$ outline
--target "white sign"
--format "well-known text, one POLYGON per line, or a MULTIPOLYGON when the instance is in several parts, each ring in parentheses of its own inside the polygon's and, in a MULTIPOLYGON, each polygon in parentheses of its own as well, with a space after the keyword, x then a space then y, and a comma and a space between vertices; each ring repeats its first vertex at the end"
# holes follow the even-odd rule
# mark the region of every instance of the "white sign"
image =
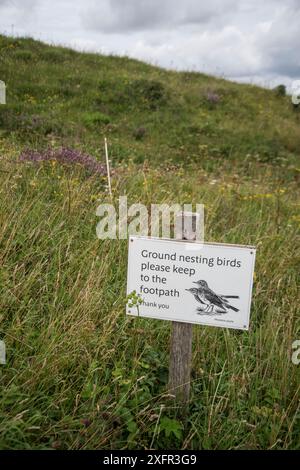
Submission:
POLYGON ((255 247, 207 243, 200 243, 143 237, 130 237, 129 242, 127 292, 128 297, 127 314, 137 316, 230 328, 248 330, 249 324, 253 277, 255 258, 255 247))

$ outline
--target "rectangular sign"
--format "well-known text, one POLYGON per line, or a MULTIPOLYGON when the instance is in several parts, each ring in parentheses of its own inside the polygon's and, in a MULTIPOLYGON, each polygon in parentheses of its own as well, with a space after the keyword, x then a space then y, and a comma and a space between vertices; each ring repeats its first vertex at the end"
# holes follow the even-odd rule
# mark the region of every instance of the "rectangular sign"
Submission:
POLYGON ((188 242, 146 237, 131 237, 129 241, 127 291, 129 298, 126 310, 127 314, 137 316, 191 323, 247 330, 249 326, 253 276, 256 252, 254 247, 222 244, 188 242))

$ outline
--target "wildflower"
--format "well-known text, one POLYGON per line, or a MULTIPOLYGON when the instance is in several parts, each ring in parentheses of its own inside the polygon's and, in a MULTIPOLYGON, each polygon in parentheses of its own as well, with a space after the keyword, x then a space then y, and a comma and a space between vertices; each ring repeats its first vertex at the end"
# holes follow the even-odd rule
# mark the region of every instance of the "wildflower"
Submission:
POLYGON ((75 165, 79 165, 81 166, 90 173, 94 173, 102 175, 106 175, 106 169, 104 165, 91 156, 87 154, 81 153, 80 151, 68 148, 52 149, 49 148, 40 152, 31 150, 26 150, 19 156, 19 161, 24 162, 26 161, 38 163, 39 162, 46 161, 51 162, 51 165, 54 166, 58 163, 64 164, 75 165))
POLYGON ((85 428, 89 427, 91 424, 91 420, 87 418, 85 418, 81 420, 81 422, 85 428))
POLYGON ((212 104, 217 104, 219 103, 221 98, 220 97, 218 94, 212 91, 208 90, 205 94, 205 97, 208 102, 212 104))

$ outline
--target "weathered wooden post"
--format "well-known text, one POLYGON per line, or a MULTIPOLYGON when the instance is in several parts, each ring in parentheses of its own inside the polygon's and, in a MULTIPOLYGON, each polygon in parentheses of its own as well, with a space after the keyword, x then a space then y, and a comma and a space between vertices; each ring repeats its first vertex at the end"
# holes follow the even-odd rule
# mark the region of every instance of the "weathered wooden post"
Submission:
MULTIPOLYGON (((183 403, 185 405, 188 403, 190 394, 190 381, 192 357, 192 332, 193 325, 190 323, 176 322, 172 322, 172 327, 170 351, 169 380, 169 393, 175 396, 176 401, 183 403)), ((196 241, 197 225, 200 216, 198 213, 186 212, 181 212, 176 214, 175 229, 175 236, 177 240, 196 241)))
POLYGON ((192 325, 195 324, 244 330, 249 329, 253 277, 255 258, 255 247, 203 242, 203 212, 198 213, 182 212, 177 215, 175 229, 176 240, 172 239, 131 235, 128 253, 127 294, 131 300, 127 303, 126 310, 128 315, 172 321, 168 391, 176 400, 185 413, 188 409, 190 390, 192 353, 192 325))

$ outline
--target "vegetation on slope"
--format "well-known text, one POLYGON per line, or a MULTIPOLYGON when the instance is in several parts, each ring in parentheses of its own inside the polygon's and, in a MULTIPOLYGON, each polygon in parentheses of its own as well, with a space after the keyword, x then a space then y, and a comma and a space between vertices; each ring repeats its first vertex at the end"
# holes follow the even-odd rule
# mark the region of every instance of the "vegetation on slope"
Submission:
POLYGON ((0 36, 0 75, 7 85, 7 105, 0 110, 0 123, 3 137, 9 135, 19 143, 31 144, 35 147, 60 144, 80 146, 84 145, 93 153, 98 151, 104 134, 108 135, 112 146, 113 161, 122 161, 131 157, 137 164, 147 159, 153 161, 169 160, 180 162, 196 161, 202 164, 203 160, 216 161, 227 159, 236 160, 255 159, 260 162, 268 162, 285 164, 299 156, 300 140, 299 125, 300 113, 292 109, 290 97, 282 97, 273 92, 254 86, 236 84, 197 73, 165 71, 132 59, 81 53, 58 47, 52 47, 30 39, 12 39, 0 36))
POLYGON ((70 50, 48 46, 32 40, 0 37, 0 78, 6 82, 8 104, 0 107, 0 257, 0 338, 6 340, 7 364, 0 366, 0 449, 71 449, 121 448, 254 449, 300 448, 299 401, 299 368, 291 362, 292 342, 300 337, 297 290, 299 251, 299 113, 291 109, 289 99, 253 86, 235 84, 199 74, 167 72, 130 59, 77 53, 70 50), (114 165, 113 200, 117 207, 119 195, 128 194, 129 203, 204 203, 206 214, 206 240, 254 245, 258 247, 250 331, 244 332, 208 327, 194 327, 192 394, 189 414, 184 418, 167 394, 169 322, 125 317, 127 241, 109 240, 101 241, 96 238, 96 206, 108 200, 105 177, 90 173, 77 164, 63 165, 54 159, 38 164, 17 160, 22 149, 69 146, 91 154, 103 161, 101 148, 104 134, 108 136, 114 165))

